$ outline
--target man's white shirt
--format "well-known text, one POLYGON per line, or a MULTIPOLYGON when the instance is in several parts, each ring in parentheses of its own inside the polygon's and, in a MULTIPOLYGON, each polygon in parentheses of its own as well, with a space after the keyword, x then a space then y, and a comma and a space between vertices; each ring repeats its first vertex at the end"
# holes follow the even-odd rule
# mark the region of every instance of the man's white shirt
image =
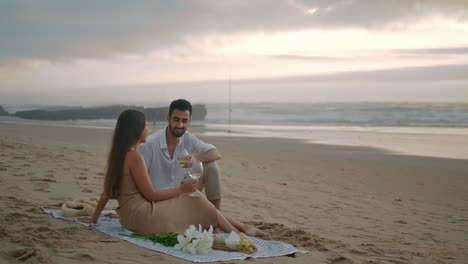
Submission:
POLYGON ((194 155, 207 152, 208 151, 215 148, 213 145, 203 142, 187 131, 179 139, 174 152, 173 159, 171 159, 167 146, 166 135, 166 129, 164 129, 147 137, 146 143, 140 144, 138 151, 143 157, 145 161, 151 181, 155 190, 160 190, 178 187, 183 182, 186 175, 185 169, 180 164, 176 163, 177 157, 182 157, 190 154, 194 155))

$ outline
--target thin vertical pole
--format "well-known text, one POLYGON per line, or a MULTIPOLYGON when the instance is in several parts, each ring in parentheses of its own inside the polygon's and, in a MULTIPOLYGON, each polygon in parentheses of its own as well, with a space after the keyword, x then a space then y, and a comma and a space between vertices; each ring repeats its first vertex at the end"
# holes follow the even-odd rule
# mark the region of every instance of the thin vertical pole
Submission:
MULTIPOLYGON (((226 132, 230 133, 232 132, 231 128, 232 116, 232 75, 232 61, 231 54, 227 55, 229 56, 229 90, 228 115, 228 131, 226 132)), ((231 35, 229 35, 229 50, 232 51, 232 42, 231 35)))
POLYGON ((231 133, 231 126, 232 104, 232 95, 231 78, 231 69, 232 65, 230 61, 229 70, 229 94, 228 117, 228 122, 229 126, 228 129, 228 133, 231 133))

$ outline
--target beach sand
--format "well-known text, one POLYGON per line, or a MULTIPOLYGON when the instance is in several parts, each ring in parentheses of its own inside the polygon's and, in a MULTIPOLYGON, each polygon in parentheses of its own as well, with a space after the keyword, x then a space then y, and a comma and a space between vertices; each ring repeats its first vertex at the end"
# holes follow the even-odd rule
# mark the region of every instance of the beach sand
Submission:
MULTIPOLYGON (((201 137, 206 141, 215 145, 223 155, 220 165, 225 195, 222 206, 223 210, 243 221, 251 223, 270 233, 274 239, 289 243, 311 252, 290 257, 282 257, 229 262, 234 263, 428 263, 466 263, 468 259, 468 160, 399 155, 380 149, 359 147, 306 144, 298 140, 226 137, 201 137)), ((33 125, 0 124, 0 263, 81 263, 85 262, 108 263, 187 263, 182 260, 138 247, 77 224, 57 219, 43 213, 40 208, 58 209, 65 200, 100 196, 106 157, 111 137, 111 130, 33 125)), ((117 205, 114 200, 107 208, 111 209, 117 205)))

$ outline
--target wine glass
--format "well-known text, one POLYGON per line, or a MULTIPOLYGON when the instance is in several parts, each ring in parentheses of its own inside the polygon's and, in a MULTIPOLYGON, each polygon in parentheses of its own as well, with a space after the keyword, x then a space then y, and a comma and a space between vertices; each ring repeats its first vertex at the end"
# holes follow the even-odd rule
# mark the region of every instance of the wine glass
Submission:
MULTIPOLYGON (((196 160, 191 163, 191 166, 186 169, 190 178, 194 180, 197 180, 202 176, 203 172, 203 165, 201 161, 196 160)), ((194 193, 190 194, 191 197, 196 197, 201 196, 196 192, 192 192, 194 193)))
POLYGON ((175 162, 181 166, 184 167, 184 164, 185 166, 187 162, 186 157, 187 156, 189 155, 186 149, 182 149, 178 154, 176 158, 175 162))

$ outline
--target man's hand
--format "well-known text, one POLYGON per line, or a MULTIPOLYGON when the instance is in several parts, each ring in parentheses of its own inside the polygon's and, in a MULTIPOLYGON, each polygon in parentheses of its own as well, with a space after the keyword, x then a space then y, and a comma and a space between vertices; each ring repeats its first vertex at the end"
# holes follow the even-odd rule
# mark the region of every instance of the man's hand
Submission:
POLYGON ((193 162, 195 161, 195 157, 191 155, 187 155, 187 156, 177 158, 177 161, 175 161, 183 167, 181 168, 189 168, 191 167, 193 162))

